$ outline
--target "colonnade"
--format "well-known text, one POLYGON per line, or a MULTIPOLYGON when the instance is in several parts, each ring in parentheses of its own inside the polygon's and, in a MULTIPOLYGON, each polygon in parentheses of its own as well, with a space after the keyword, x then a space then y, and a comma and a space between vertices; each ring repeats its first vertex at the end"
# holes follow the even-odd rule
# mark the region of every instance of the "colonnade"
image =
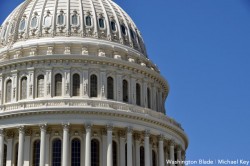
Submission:
MULTIPOLYGON (((167 160, 174 161, 183 161, 185 158, 184 150, 172 140, 166 140, 163 135, 156 136, 154 137, 158 137, 157 148, 157 160, 156 165, 152 163, 152 157, 151 153, 152 149, 151 140, 150 142, 151 135, 149 130, 145 130, 142 134, 134 133, 135 131, 130 127, 123 131, 124 134, 120 134, 119 141, 119 164, 117 165, 124 166, 134 166, 132 165, 140 166, 140 161, 141 157, 140 150, 140 146, 144 146, 144 160, 145 166, 174 166, 174 164, 167 164, 166 162, 167 160), (135 153, 133 156, 133 149, 133 145, 135 148, 135 153), (142 138, 144 140, 139 140, 142 138), (125 151, 125 146, 127 147, 125 151)), ((0 129, 0 166, 12 166, 14 162, 13 159, 13 136, 7 138, 6 133, 4 129, 0 129), (6 154, 7 161, 4 161, 4 145, 6 142, 7 148, 7 154, 6 154), (5 141, 5 137, 8 139, 5 141)), ((40 157, 39 166, 52 165, 51 161, 48 161, 49 145, 49 141, 47 131, 47 125, 40 125, 40 157)), ((105 128, 106 132, 106 140, 102 142, 106 147, 103 151, 103 156, 107 160, 100 166, 113 166, 113 126, 108 124, 105 128)), ((29 152, 25 151, 27 148, 26 141, 25 128, 26 127, 22 126, 18 128, 18 154, 16 164, 17 162, 17 166, 29 166, 31 162, 25 163, 24 159, 25 159, 29 152)), ((70 124, 63 124, 62 127, 63 128, 62 135, 62 157, 61 166, 70 166, 70 124)), ((89 125, 85 125, 85 130, 83 133, 84 139, 84 161, 80 166, 91 166, 91 140, 93 136, 92 129, 92 125, 88 124, 89 125)), ((180 163, 178 166, 184 165, 180 163)))

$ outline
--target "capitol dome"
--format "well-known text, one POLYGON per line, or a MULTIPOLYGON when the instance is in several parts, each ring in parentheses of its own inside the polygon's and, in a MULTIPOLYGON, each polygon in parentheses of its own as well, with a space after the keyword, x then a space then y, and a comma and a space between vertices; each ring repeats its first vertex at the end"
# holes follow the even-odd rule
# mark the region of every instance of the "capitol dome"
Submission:
POLYGON ((188 146, 188 138, 180 124, 166 115, 165 103, 169 90, 168 82, 162 77, 158 68, 148 57, 142 37, 134 22, 123 9, 111 0, 24 0, 6 19, 0 28, 0 166, 120 166, 172 166, 174 162, 182 166, 185 159, 185 152, 188 146), (171 165, 166 161, 172 161, 171 165))

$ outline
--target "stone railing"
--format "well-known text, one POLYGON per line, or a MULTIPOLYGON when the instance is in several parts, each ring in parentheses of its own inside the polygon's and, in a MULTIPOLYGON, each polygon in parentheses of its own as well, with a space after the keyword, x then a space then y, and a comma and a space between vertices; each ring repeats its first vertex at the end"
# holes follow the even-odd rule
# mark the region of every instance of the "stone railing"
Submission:
POLYGON ((3 113, 11 112, 12 111, 38 109, 59 108, 99 108, 110 109, 119 111, 135 113, 141 115, 145 116, 149 116, 166 122, 179 128, 183 131, 183 129, 180 124, 173 119, 169 117, 168 117, 162 113, 154 111, 150 109, 137 106, 129 104, 107 100, 81 99, 52 99, 48 100, 38 99, 40 100, 25 101, 21 101, 14 103, 5 104, 0 106, 0 116, 2 112, 3 113))

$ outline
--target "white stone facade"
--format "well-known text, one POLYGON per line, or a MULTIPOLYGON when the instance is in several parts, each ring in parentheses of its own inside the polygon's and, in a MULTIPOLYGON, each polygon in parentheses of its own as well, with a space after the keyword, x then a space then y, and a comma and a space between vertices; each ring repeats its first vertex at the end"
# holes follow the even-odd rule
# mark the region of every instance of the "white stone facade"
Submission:
POLYGON ((169 87, 166 81, 160 74, 159 70, 147 57, 146 50, 140 33, 131 19, 117 4, 110 0, 26 0, 12 12, 0 28, 0 162, 0 166, 91 166, 167 166, 166 160, 180 161, 185 159, 185 152, 188 145, 188 139, 180 124, 171 118, 167 117, 164 104, 169 91, 169 87))

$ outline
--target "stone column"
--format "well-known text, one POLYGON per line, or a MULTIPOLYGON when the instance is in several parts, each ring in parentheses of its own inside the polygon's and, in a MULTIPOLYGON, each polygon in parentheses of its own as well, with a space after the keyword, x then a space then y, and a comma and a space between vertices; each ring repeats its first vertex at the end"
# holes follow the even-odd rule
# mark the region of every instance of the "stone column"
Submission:
POLYGON ((69 155, 70 157, 69 152, 69 124, 63 124, 63 147, 62 162, 62 166, 68 166, 69 164, 69 155))
POLYGON ((164 137, 165 136, 161 135, 159 137, 159 146, 158 144, 159 148, 159 166, 164 166, 164 150, 163 143, 164 137))
MULTIPOLYGON (((175 160, 174 154, 175 152, 174 153, 175 144, 174 140, 171 140, 169 146, 170 150, 169 148, 170 158, 171 163, 173 163, 175 160)), ((170 166, 176 166, 174 164, 170 164, 170 166)))
POLYGON ((47 125, 45 124, 43 125, 41 125, 40 128, 40 164, 38 165, 42 166, 45 166, 45 156, 46 140, 46 135, 47 125))
POLYGON ((127 166, 132 166, 133 161, 132 160, 132 131, 133 133, 132 128, 129 127, 127 130, 127 166))
POLYGON ((24 149, 24 162, 23 166, 29 166, 31 162, 30 155, 30 151, 31 147, 30 149, 31 141, 31 137, 32 131, 29 129, 25 129, 25 134, 24 149))
POLYGON ((85 142, 86 140, 85 147, 85 166, 91 166, 91 125, 89 124, 87 125, 86 126, 86 137, 85 142))
POLYGON ((136 133, 134 137, 135 139, 135 155, 136 157, 135 156, 136 162, 136 166, 140 166, 140 134, 136 133))
POLYGON ((150 134, 149 130, 146 130, 145 133, 144 142, 145 152, 144 150, 145 154, 145 166, 150 166, 151 165, 150 162, 150 154, 149 139, 150 134))
POLYGON ((120 152, 120 166, 125 166, 125 132, 124 131, 121 131, 119 132, 120 142, 119 148, 120 152))
POLYGON ((101 166, 107 166, 107 130, 105 127, 102 131, 102 161, 103 165, 101 166))
POLYGON ((122 102, 123 100, 123 94, 122 96, 123 92, 123 87, 122 83, 123 85, 122 79, 122 75, 121 74, 117 74, 116 78, 117 82, 117 87, 116 85, 117 89, 116 87, 117 91, 117 95, 116 93, 117 101, 118 101, 122 102))
POLYGON ((50 150, 50 136, 51 132, 48 128, 47 130, 46 137, 45 143, 46 141, 45 145, 46 149, 45 147, 45 166, 49 166, 50 164, 50 160, 49 162, 50 156, 50 152, 49 154, 50 150))
POLYGON ((112 132, 113 126, 109 125, 107 127, 107 166, 113 166, 113 152, 112 145, 113 137, 112 132))
POLYGON ((130 94, 129 103, 136 105, 136 79, 132 77, 131 79, 130 88, 130 94))
POLYGON ((8 131, 7 134, 7 157, 6 166, 12 166, 13 152, 13 144, 14 132, 12 131, 8 131))
POLYGON ((46 97, 51 98, 53 92, 52 91, 52 87, 51 89, 52 85, 52 69, 51 68, 47 68, 46 70, 45 81, 45 89, 44 96, 48 96, 46 97))
POLYGON ((4 129, 0 129, 0 166, 3 166, 4 150, 4 129))
MULTIPOLYGON (((182 161, 184 162, 186 159, 186 155, 185 151, 183 151, 182 156, 182 161)), ((185 166, 185 163, 183 163, 182 166, 185 166)))
POLYGON ((16 166, 23 166, 24 152, 24 139, 25 131, 23 126, 22 126, 20 127, 19 128, 19 137, 18 152, 18 160, 17 164, 19 164, 16 166))
POLYGON ((178 166, 179 166, 183 165, 181 164, 182 160, 182 156, 181 155, 182 151, 181 146, 178 146, 177 149, 177 156, 178 166))
POLYGON ((27 98, 32 99, 35 97, 34 94, 34 69, 33 69, 29 71, 29 75, 27 83, 28 81, 28 83, 27 98))

